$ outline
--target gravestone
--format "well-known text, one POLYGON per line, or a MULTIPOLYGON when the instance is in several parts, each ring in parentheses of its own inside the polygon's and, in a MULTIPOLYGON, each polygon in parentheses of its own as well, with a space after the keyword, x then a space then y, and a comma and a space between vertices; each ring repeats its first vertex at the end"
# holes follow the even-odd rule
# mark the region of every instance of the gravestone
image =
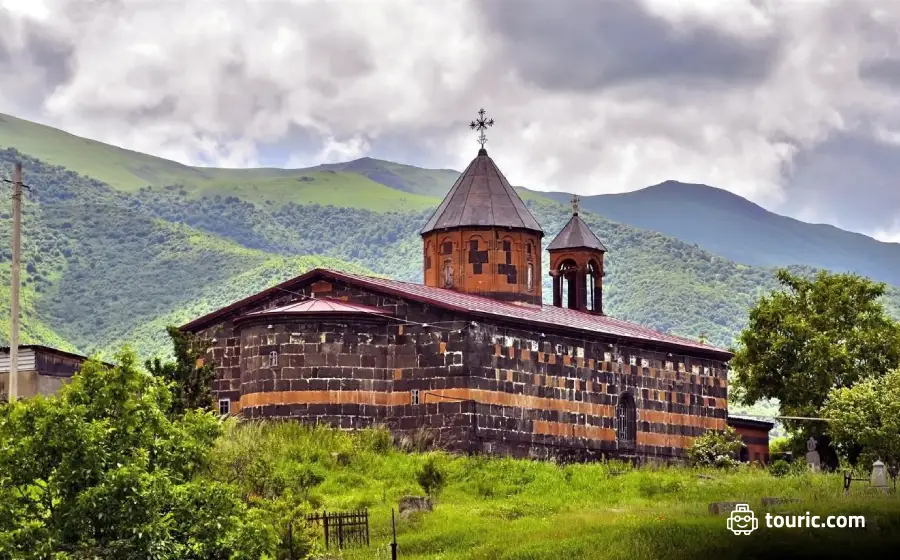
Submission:
POLYGON ((807 464, 813 472, 819 472, 821 468, 821 461, 819 453, 816 451, 817 441, 812 437, 810 437, 807 442, 807 447, 808 451, 806 455, 807 464))
POLYGON ((398 506, 401 518, 406 518, 414 512, 427 511, 432 511, 433 507, 431 499, 427 497, 413 496, 405 496, 400 499, 398 506))
POLYGON ((887 491, 889 487, 887 476, 884 463, 877 459, 873 465, 870 481, 871 486, 883 492, 887 491))

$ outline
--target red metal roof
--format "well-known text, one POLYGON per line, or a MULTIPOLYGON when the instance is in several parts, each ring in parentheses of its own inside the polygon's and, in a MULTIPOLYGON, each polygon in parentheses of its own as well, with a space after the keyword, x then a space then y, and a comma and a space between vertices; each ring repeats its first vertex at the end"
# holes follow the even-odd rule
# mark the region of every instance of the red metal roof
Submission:
POLYGON ((327 274, 347 281, 393 292, 397 295, 453 310, 488 315, 554 327, 569 328, 613 336, 728 354, 726 350, 681 337, 660 333, 651 329, 607 316, 602 316, 564 308, 504 302, 481 296, 457 292, 452 290, 387 279, 323 270, 327 274))
MULTIPOLYGON (((503 302, 488 298, 420 284, 353 274, 326 269, 316 269, 197 319, 181 327, 188 331, 197 330, 209 324, 215 319, 261 299, 275 292, 295 289, 315 278, 328 278, 367 288, 372 290, 466 314, 485 316, 542 326, 552 329, 569 329, 621 338, 719 354, 724 359, 729 359, 732 355, 725 350, 693 340, 658 332, 648 328, 607 316, 601 316, 563 308, 503 302)), ((385 314, 381 309, 378 313, 385 314)))
POLYGON ((365 314, 386 315, 384 310, 374 307, 356 304, 328 298, 313 298, 299 302, 275 308, 268 309, 243 315, 241 317, 249 317, 288 314, 322 314, 326 313, 365 314))

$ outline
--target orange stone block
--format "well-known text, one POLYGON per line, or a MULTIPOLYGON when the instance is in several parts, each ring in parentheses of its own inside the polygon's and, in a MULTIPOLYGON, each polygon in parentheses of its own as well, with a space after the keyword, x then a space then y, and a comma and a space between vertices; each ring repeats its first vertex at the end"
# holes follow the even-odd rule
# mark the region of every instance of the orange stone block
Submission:
POLYGON ((531 358, 529 350, 524 349, 522 350, 521 351, 521 360, 524 361, 530 361, 531 358))
POLYGON ((398 380, 402 379, 402 369, 398 368, 397 368, 393 370, 393 376, 394 380, 398 380))
POLYGON ((446 342, 441 342, 439 345, 439 352, 442 354, 446 353, 446 342))

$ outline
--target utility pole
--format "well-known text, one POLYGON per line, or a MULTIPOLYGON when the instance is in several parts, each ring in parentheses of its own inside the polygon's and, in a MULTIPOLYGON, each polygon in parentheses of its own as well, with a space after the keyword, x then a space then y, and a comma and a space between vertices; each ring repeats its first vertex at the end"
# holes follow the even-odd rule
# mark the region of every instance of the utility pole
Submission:
POLYGON ((21 246, 21 209, 22 187, 22 165, 17 162, 14 169, 12 202, 13 214, 11 289, 10 293, 11 299, 10 363, 9 380, 9 402, 14 402, 18 397, 18 355, 19 321, 19 301, 21 246))

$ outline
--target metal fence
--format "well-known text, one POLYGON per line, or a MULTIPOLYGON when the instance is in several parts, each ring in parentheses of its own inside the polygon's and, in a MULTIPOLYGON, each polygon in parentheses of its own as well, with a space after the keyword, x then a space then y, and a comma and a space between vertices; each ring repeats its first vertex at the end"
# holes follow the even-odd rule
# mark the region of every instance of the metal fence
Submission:
POLYGON ((315 523, 322 527, 326 549, 333 547, 340 549, 358 546, 369 546, 369 518, 368 509, 346 512, 330 512, 324 511, 307 515, 305 520, 309 523, 315 523))

